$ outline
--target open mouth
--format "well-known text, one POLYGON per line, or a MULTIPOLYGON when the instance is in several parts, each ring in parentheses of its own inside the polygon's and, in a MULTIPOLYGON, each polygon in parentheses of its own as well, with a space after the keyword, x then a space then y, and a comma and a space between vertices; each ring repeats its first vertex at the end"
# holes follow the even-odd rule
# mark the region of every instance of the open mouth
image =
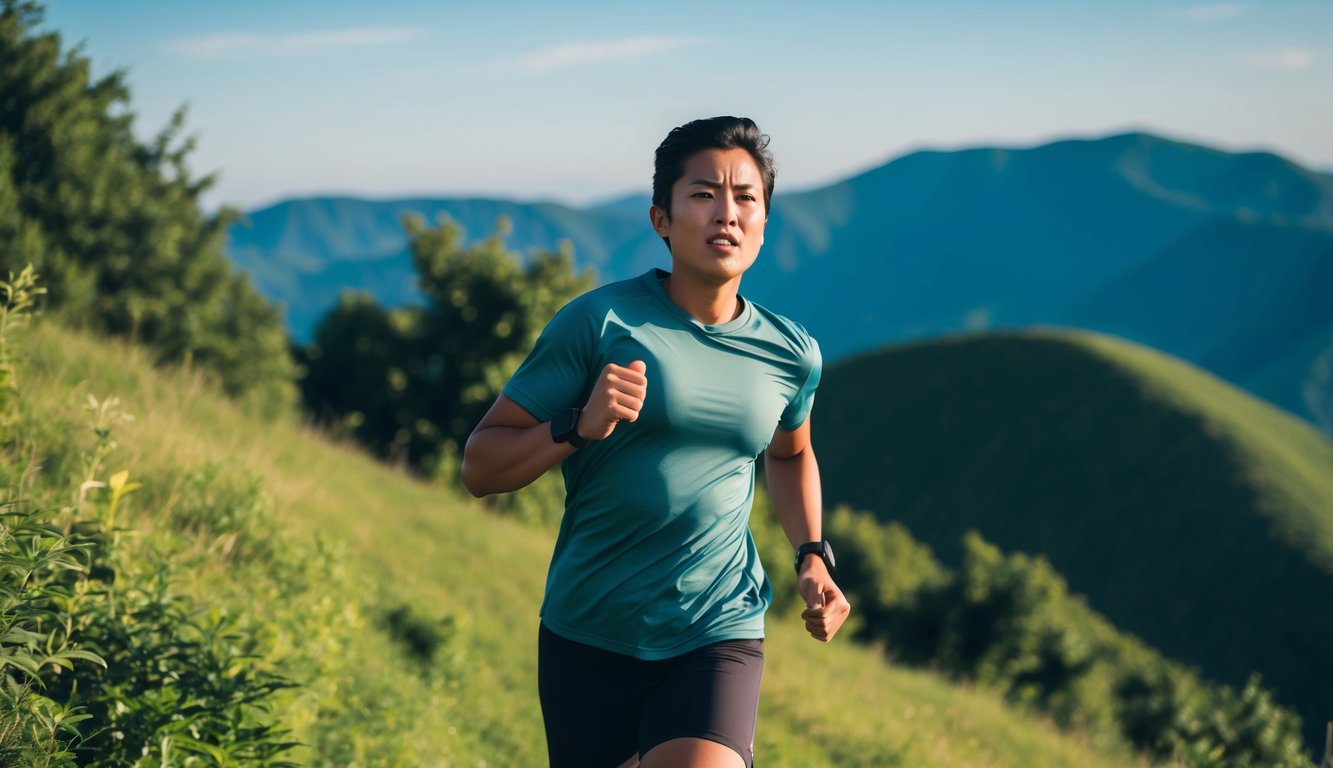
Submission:
POLYGON ((708 240, 709 245, 728 247, 734 247, 738 245, 737 241, 727 236, 716 236, 708 240))

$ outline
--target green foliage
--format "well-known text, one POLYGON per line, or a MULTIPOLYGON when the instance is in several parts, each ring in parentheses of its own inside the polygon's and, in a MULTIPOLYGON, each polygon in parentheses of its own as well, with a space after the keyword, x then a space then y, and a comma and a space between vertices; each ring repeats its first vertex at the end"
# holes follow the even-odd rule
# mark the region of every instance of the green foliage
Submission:
POLYGON ((443 216, 436 227, 427 227, 418 216, 404 219, 425 305, 385 311, 369 297, 349 294, 318 324, 313 344, 299 352, 305 372, 301 385, 304 403, 321 420, 348 432, 383 457, 400 460, 425 473, 440 476, 452 473, 467 436, 536 340, 542 328, 559 307, 592 285, 591 275, 575 273, 570 249, 532 254, 525 262, 504 247, 507 224, 501 219, 495 235, 464 247, 461 229, 443 216))
POLYGON ((838 506, 824 521, 826 536, 837 543, 839 582, 854 585, 858 596, 856 613, 861 619, 861 634, 866 638, 887 639, 895 656, 913 664, 925 664, 937 651, 939 606, 920 604, 949 578, 928 548, 916 542, 901 523, 881 524, 872 517, 857 513, 845 506, 838 506), (910 621, 901 620, 905 614, 912 616, 910 621))
POLYGON ((17 421, 19 412, 16 401, 19 391, 17 368, 12 351, 14 333, 28 323, 38 297, 45 294, 45 288, 37 285, 37 276, 30 263, 16 276, 10 272, 9 282, 0 282, 0 428, 7 429, 17 421))
MULTIPOLYGON (((77 724, 89 717, 76 707, 66 707, 46 696, 44 680, 54 672, 74 670, 76 664, 105 666, 105 659, 79 646, 73 631, 74 614, 66 604, 73 594, 68 583, 89 573, 87 547, 53 522, 52 515, 12 498, 0 505, 0 764, 43 766, 72 765, 73 757, 65 742, 80 736, 77 724)), ((30 265, 8 282, 0 282, 0 423, 5 429, 5 451, 12 451, 16 441, 8 434, 20 424, 16 331, 27 324, 35 297, 41 293, 30 265)))
POLYGON ((73 754, 65 747, 68 740, 80 738, 78 724, 89 717, 77 707, 64 706, 46 695, 44 680, 54 670, 73 670, 76 664, 105 666, 104 658, 75 644, 72 629, 73 615, 65 606, 71 594, 66 574, 87 572, 82 544, 75 542, 42 512, 24 510, 19 502, 10 502, 0 509, 0 765, 73 765, 73 754))
POLYGON ((95 80, 89 60, 77 49, 63 51, 59 34, 39 31, 42 6, 26 0, 4 0, 0 15, 0 201, 0 271, 31 262, 46 278, 52 306, 74 323, 149 344, 161 362, 194 364, 214 374, 230 395, 247 398, 274 413, 292 403, 294 371, 278 311, 251 288, 246 277, 233 272, 222 251, 226 228, 236 215, 228 209, 211 218, 200 210, 200 196, 213 182, 212 177, 192 178, 187 162, 195 141, 182 137, 185 115, 183 108, 151 143, 141 144, 133 135, 128 86, 121 71, 95 80))
MULTIPOLYGON (((13 499, 0 507, 0 762, 6 765, 90 765, 113 766, 258 763, 283 766, 282 755, 294 746, 267 711, 274 695, 292 684, 262 664, 259 649, 236 617, 218 609, 206 610, 176 590, 181 572, 190 566, 181 555, 173 538, 139 540, 123 525, 128 497, 144 487, 124 470, 106 475, 105 464, 116 448, 114 428, 129 422, 116 398, 88 399, 95 441, 82 463, 75 505, 52 513, 13 499)), ((12 330, 20 325, 36 288, 29 268, 13 281, 0 284, 0 358, 5 376, 4 422, 13 434, 3 448, 4 476, 19 479, 14 490, 35 489, 43 470, 35 458, 43 447, 32 442, 24 414, 17 409, 17 365, 12 330)))
POLYGON ((971 531, 963 539, 964 560, 956 571, 945 569, 897 523, 880 527, 872 515, 837 508, 826 523, 827 535, 839 543, 839 580, 864 621, 859 634, 884 643, 891 656, 1002 691, 1009 702, 1047 714, 1060 726, 1079 730, 1102 742, 1124 739, 1157 760, 1173 760, 1185 765, 1214 768, 1259 765, 1303 767, 1310 765, 1301 740, 1300 717, 1276 704, 1255 675, 1238 696, 1231 688, 1204 683, 1193 673, 1118 631, 1068 591, 1065 581, 1044 558, 1003 553, 971 531))
MULTIPOLYGON (((86 711, 97 730, 85 736, 74 750, 82 761, 103 765, 138 765, 144 755, 155 755, 167 764, 176 763, 173 752, 202 755, 217 765, 245 762, 281 763, 275 758, 294 746, 266 714, 269 698, 291 683, 260 665, 256 647, 235 617, 217 609, 205 610, 178 591, 179 571, 188 564, 179 553, 160 551, 150 546, 127 547, 126 532, 115 527, 125 497, 140 487, 121 472, 112 475, 101 490, 89 492, 70 526, 73 537, 89 547, 89 576, 75 581, 65 607, 72 617, 71 634, 106 660, 105 668, 80 668, 47 681, 48 696, 86 711)), ((105 431, 99 431, 99 447, 111 438, 105 431)))

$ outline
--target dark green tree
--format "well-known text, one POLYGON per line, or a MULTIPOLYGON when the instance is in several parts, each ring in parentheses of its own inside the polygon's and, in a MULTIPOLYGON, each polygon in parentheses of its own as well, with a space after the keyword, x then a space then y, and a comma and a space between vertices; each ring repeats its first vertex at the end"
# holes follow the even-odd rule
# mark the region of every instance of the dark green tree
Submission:
POLYGON ((370 297, 348 295, 319 322, 313 344, 297 352, 305 371, 301 386, 305 405, 321 422, 343 426, 380 456, 403 461, 428 474, 448 469, 470 432, 531 347, 544 326, 562 305, 593 286, 592 274, 575 272, 570 246, 522 258, 504 247, 508 221, 501 219, 493 236, 464 246, 462 228, 444 216, 432 227, 415 215, 403 220, 425 304, 389 311, 379 308, 370 297))
POLYGON ((228 208, 211 217, 203 212, 199 198, 214 182, 213 176, 193 177, 187 163, 195 141, 182 135, 186 115, 183 107, 153 141, 144 143, 135 138, 129 92, 123 71, 94 79, 88 58, 77 48, 65 51, 58 33, 40 30, 43 8, 31 0, 4 0, 0 8, 0 275, 32 263, 49 288, 49 305, 71 323, 140 341, 155 349, 162 362, 189 362, 214 373, 228 393, 270 403, 292 401, 294 372, 279 312, 232 269, 223 252, 224 232, 236 213, 228 208))

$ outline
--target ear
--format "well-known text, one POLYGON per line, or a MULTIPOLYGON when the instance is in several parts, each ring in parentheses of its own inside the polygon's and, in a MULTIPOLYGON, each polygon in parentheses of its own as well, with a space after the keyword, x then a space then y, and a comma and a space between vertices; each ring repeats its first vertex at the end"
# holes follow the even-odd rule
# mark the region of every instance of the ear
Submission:
POLYGON ((654 230, 659 236, 664 238, 668 236, 668 228, 670 221, 669 216, 664 208, 656 205, 652 205, 649 210, 650 220, 654 230))

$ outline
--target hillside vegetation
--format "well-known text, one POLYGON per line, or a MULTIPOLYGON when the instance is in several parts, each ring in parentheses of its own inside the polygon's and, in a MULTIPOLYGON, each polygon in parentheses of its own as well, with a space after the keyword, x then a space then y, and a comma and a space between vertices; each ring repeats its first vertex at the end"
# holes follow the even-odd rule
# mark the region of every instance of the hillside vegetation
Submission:
POLYGON ((951 566, 960 564, 962 533, 973 529, 1003 550, 1043 554, 1096 611, 1171 657, 1198 667, 1205 678, 1239 686, 1256 670, 1277 698, 1303 715, 1309 744, 1322 743, 1322 726, 1333 714, 1332 616, 1326 609, 1333 601, 1333 446, 1304 424, 1178 360, 1116 339, 1080 332, 1038 331, 1018 334, 977 336, 887 349, 848 360, 827 370, 813 419, 827 500, 872 511, 882 520, 900 521, 951 566))
MULTIPOLYGON (((117 342, 96 340, 41 322, 23 340, 19 362, 25 433, 41 445, 41 470, 27 479, 27 496, 56 507, 76 494, 82 456, 96 440, 82 411, 89 395, 116 395, 134 419, 115 428, 116 447, 103 461, 107 473, 125 469, 144 486, 124 501, 144 551, 173 542, 181 595, 235 618, 268 668, 279 670, 299 685, 273 698, 273 716, 304 744, 292 754, 301 763, 372 765, 542 765, 545 755, 535 693, 535 624, 552 535, 488 513, 484 506, 417 481, 296 425, 248 415, 219 397, 195 373, 155 373, 146 354, 117 342)), ((927 674, 890 668, 875 652, 845 642, 824 646, 805 639, 793 615, 770 616, 770 664, 766 672, 757 751, 769 765, 1101 766, 1133 764, 1135 760, 1113 745, 1092 745, 1007 710, 988 692, 952 687, 927 674)))

